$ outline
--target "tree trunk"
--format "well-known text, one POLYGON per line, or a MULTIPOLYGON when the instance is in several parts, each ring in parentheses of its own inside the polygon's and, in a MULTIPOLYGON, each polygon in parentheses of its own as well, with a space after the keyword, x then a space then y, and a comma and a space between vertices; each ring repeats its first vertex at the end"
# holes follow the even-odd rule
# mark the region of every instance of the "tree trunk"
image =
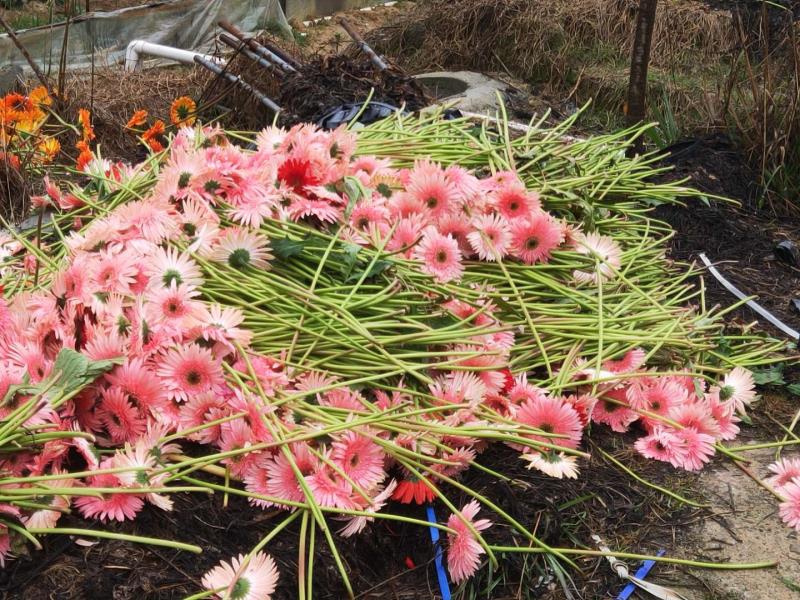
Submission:
MULTIPOLYGON (((626 124, 630 126, 637 124, 645 120, 646 112, 646 99, 647 75, 652 38, 656 15, 657 0, 639 0, 636 28, 631 54, 631 63, 628 93, 625 110, 626 124)), ((636 144, 641 145, 641 137, 636 144)))

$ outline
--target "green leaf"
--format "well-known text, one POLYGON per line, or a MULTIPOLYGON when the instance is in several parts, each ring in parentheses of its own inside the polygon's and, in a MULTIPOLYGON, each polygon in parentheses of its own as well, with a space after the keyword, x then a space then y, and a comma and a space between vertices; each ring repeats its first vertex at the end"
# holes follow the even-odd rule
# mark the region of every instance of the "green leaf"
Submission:
POLYGON ((355 244, 350 243, 346 243, 343 248, 343 258, 344 264, 342 265, 341 272, 345 280, 349 280, 357 262, 359 252, 361 251, 361 247, 355 244))
POLYGON ((777 385, 779 386, 787 384, 783 378, 783 373, 781 367, 773 367, 771 368, 753 371, 753 376, 754 382, 758 385, 777 385))
POLYGON ((794 383, 787 385, 786 389, 793 395, 800 396, 800 383, 794 383))
POLYGON ((270 238, 271 247, 277 257, 285 259, 301 254, 307 246, 308 241, 307 237, 302 240, 292 240, 287 237, 281 238, 270 238))
MULTIPOLYGON (((393 266, 392 262, 388 260, 377 260, 371 267, 367 273, 365 278, 368 279, 376 276, 393 266)), ((361 270, 351 274, 347 277, 346 282, 354 281, 358 281, 364 272, 365 271, 361 270)))
POLYGON ((361 198, 366 197, 366 191, 360 181, 353 177, 346 177, 344 180, 344 188, 348 199, 348 203, 344 212, 344 219, 348 220, 352 211, 356 204, 361 198))

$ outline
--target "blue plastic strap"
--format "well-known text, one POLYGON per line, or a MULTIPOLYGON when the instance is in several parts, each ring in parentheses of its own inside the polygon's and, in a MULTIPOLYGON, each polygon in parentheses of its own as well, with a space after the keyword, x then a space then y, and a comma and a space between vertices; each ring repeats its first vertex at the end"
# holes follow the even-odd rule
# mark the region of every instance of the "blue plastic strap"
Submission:
MULTIPOLYGON (((440 591, 442 596, 442 600, 451 600, 451 593, 446 572, 443 565, 443 555, 442 546, 439 542, 440 538, 439 529, 435 527, 429 526, 430 536, 435 549, 435 564, 440 591)), ((428 505, 426 508, 427 519, 429 523, 437 524, 437 521, 434 509, 432 505, 428 505)))
MULTIPOLYGON (((649 573, 656 562, 655 560, 646 560, 636 572, 634 576, 639 579, 644 579, 649 573)), ((628 600, 636 589, 635 584, 629 582, 616 599, 619 600, 628 600)), ((663 548, 657 552, 656 556, 660 557, 666 552, 663 548)))

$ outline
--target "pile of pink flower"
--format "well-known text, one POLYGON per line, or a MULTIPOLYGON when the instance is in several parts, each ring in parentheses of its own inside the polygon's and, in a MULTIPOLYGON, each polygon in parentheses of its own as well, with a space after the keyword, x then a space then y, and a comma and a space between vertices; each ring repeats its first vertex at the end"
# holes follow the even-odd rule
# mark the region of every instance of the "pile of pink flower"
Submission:
MULTIPOLYGON (((661 375, 645 366, 645 351, 634 349, 618 359, 568 365, 575 392, 558 396, 534 384, 534 375, 507 369, 516 339, 512 331, 475 336, 467 347, 448 348, 450 352, 486 351, 450 369, 431 366, 432 383, 423 391, 396 380, 389 388, 350 386, 345 379, 322 370, 295 370, 279 356, 264 356, 252 349, 243 311, 202 299, 207 264, 244 276, 269 268, 277 260, 261 227, 268 220, 328 228, 343 224, 340 239, 381 249, 419 262, 419 268, 440 282, 458 282, 468 261, 516 260, 531 265, 547 262, 554 250, 574 251, 586 259, 586 268, 571 272, 574 285, 590 285, 615 277, 623 252, 610 237, 581 233, 544 211, 536 193, 527 190, 512 172, 481 179, 459 167, 420 162, 412 169, 394 169, 388 161, 353 155, 355 138, 342 130, 327 133, 301 125, 289 131, 269 128, 259 135, 254 153, 230 144, 220 130, 184 128, 177 134, 150 194, 95 218, 66 239, 67 256, 44 285, 0 301, 0 398, 16 383, 45 381, 61 348, 73 348, 93 360, 120 358, 122 362, 56 410, 44 403, 24 425, 89 433, 95 438, 55 438, 38 449, 6 455, 0 462, 3 476, 24 477, 84 470, 132 469, 75 479, 67 477, 47 484, 59 488, 118 488, 125 493, 52 497, 55 510, 0 506, 28 528, 53 528, 66 508, 73 505, 84 517, 103 521, 133 519, 148 503, 167 511, 173 504, 164 490, 171 473, 165 466, 183 459, 179 444, 208 445, 229 477, 240 482, 254 506, 296 508, 312 500, 342 520, 341 536, 359 533, 390 501, 424 503, 437 499, 445 478, 456 478, 488 443, 474 432, 517 427, 517 441, 508 441, 532 467, 554 477, 577 477, 577 453, 584 431, 593 421, 617 432, 638 431, 637 452, 687 470, 698 470, 713 456, 715 442, 736 437, 738 417, 754 398, 752 377, 745 369, 735 368, 716 386, 692 376, 661 375), (357 423, 361 415, 393 410, 412 412, 408 432, 357 423), (339 421, 355 423, 330 434, 312 414, 334 414, 339 421), (420 393, 438 410, 418 411, 420 393), (361 188, 356 202, 350 203, 347 190, 361 188)), ((490 524, 475 518, 480 506, 473 501, 448 519, 448 568, 453 581, 461 582, 477 570, 484 549, 475 536, 490 524)), ((242 580, 268 598, 274 589, 278 570, 270 557, 259 554, 219 566, 203 579, 209 590, 227 590, 242 580)), ((474 318, 476 325, 500 323, 491 302, 478 306, 453 297, 443 307, 458 319, 474 318)), ((124 188, 140 171, 94 159, 86 170, 109 179, 109 185, 124 188)), ((82 201, 51 186, 39 203, 77 208, 82 201)), ((15 532, 5 527, 0 538, 0 559, 9 554, 15 532)), ((30 255, 7 270, 39 268, 37 257, 30 255)))

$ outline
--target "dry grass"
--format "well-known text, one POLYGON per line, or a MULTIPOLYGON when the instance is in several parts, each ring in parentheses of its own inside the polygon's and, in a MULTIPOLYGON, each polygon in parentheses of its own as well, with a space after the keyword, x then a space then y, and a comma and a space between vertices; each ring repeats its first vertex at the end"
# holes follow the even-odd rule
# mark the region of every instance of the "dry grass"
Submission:
MULTIPOLYGON (((597 60, 626 62, 635 24, 635 2, 631 0, 552 0, 546 3, 535 3, 528 0, 434 0, 418 6, 418 18, 395 23, 372 34, 370 40, 390 55, 403 56, 403 62, 419 69, 442 68, 466 68, 497 71, 508 70, 523 78, 544 79, 566 79, 576 57, 591 59, 593 50, 597 60)), ((710 10, 704 3, 682 0, 667 0, 660 3, 653 43, 652 62, 655 67, 714 61, 730 51, 733 39, 733 21, 729 13, 710 10)))
POLYGON ((77 115, 78 108, 91 108, 93 115, 93 123, 104 157, 130 160, 144 157, 144 152, 135 136, 124 127, 135 110, 146 109, 152 117, 161 119, 169 124, 169 107, 174 99, 184 95, 197 98, 202 86, 202 74, 195 68, 180 67, 144 70, 139 72, 128 72, 117 66, 99 68, 92 79, 90 72, 71 73, 67 82, 67 106, 63 113, 66 117, 77 115))

